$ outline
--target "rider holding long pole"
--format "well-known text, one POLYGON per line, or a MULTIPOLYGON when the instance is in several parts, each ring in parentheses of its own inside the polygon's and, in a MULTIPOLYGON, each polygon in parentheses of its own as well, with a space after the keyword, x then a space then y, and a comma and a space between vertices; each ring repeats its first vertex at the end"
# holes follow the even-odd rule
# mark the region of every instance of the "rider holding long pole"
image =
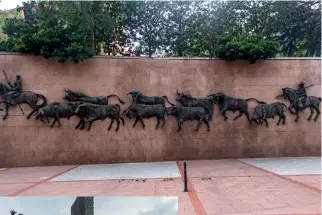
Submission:
POLYGON ((17 74, 16 79, 16 80, 12 85, 9 81, 8 84, 10 85, 11 89, 10 96, 13 98, 17 97, 22 91, 21 86, 22 88, 22 82, 19 74, 18 76, 17 74))

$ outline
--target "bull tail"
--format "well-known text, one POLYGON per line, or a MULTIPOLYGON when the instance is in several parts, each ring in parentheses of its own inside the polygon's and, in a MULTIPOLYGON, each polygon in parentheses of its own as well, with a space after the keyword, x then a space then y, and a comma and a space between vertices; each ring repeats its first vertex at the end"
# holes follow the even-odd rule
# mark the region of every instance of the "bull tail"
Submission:
POLYGON ((43 107, 47 104, 47 100, 45 96, 41 94, 36 94, 37 97, 42 99, 43 101, 41 104, 37 105, 30 106, 34 109, 38 109, 43 107))
POLYGON ((108 94, 107 98, 112 97, 117 97, 119 101, 121 104, 125 104, 125 102, 120 99, 117 95, 113 94, 109 95, 108 94))
POLYGON ((166 100, 170 105, 174 106, 174 104, 170 102, 167 96, 161 96, 166 99, 166 100))
POLYGON ((165 111, 163 111, 167 114, 165 115, 169 114, 167 112, 167 107, 165 105, 161 105, 165 108, 165 111))
POLYGON ((250 98, 246 99, 246 101, 254 100, 258 103, 261 104, 266 104, 266 102, 260 101, 254 98, 250 98))

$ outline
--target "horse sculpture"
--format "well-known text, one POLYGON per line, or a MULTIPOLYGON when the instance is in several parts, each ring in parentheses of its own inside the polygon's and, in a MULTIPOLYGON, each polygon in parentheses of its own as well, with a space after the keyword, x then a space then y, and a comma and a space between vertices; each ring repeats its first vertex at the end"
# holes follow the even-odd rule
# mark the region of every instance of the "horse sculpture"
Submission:
POLYGON ((309 96, 305 97, 301 97, 297 92, 297 91, 291 88, 283 88, 282 90, 284 99, 288 99, 290 102, 290 106, 288 107, 289 111, 293 114, 296 114, 296 118, 295 121, 297 122, 299 118, 299 116, 298 112, 308 107, 310 107, 311 113, 308 119, 309 120, 311 120, 314 113, 314 109, 315 109, 317 113, 314 119, 315 122, 317 120, 319 115, 320 115, 320 111, 319 106, 321 102, 321 97, 309 96), (294 109, 295 111, 291 110, 294 109))
POLYGON ((17 95, 18 96, 13 97, 10 95, 12 91, 10 87, 11 86, 5 85, 7 84, 0 83, 0 97, 3 99, 0 102, 5 104, 5 114, 2 119, 6 119, 8 115, 8 112, 9 106, 13 106, 26 103, 27 104, 33 109, 31 113, 27 115, 27 119, 28 119, 35 113, 36 113, 39 108, 44 107, 47 103, 46 97, 40 94, 35 93, 30 91, 24 91, 17 95), (44 101, 39 105, 37 105, 39 98, 40 98, 44 101))

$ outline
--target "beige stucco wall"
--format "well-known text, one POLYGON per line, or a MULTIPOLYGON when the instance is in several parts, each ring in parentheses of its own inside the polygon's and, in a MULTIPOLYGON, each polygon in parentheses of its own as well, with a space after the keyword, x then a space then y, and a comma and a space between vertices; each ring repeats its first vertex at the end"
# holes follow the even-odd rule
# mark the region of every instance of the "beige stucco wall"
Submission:
MULTIPOLYGON (((320 122, 307 121, 309 110, 302 112, 298 123, 294 123, 295 115, 286 113, 286 126, 276 126, 278 117, 269 120, 270 124, 268 128, 264 126, 249 125, 245 116, 233 122, 233 113, 228 112, 229 121, 225 122, 220 114, 216 104, 210 133, 206 131, 206 126, 202 125, 199 132, 193 131, 197 122, 185 122, 183 126, 184 132, 176 133, 177 124, 174 118, 168 118, 164 129, 155 130, 156 119, 145 119, 146 128, 142 130, 141 123, 137 124, 136 128, 132 128, 133 120, 125 119, 125 126, 118 131, 107 131, 109 120, 94 122, 90 132, 73 129, 78 122, 76 117, 61 120, 62 127, 51 129, 48 124, 32 119, 28 120, 21 113, 18 107, 10 108, 9 117, 4 121, 0 118, 0 167, 50 165, 151 161, 193 159, 207 159, 255 157, 290 156, 320 156, 321 147, 320 142, 321 129, 320 122)), ((260 61, 255 64, 251 65, 246 62, 237 62, 229 63, 219 60, 185 60, 163 59, 121 59, 93 58, 78 64, 60 64, 54 59, 47 60, 41 57, 14 55, 0 55, 0 68, 5 70, 12 82, 17 74, 21 74, 23 81, 23 89, 33 91, 45 95, 49 102, 62 101, 65 88, 86 93, 90 95, 102 95, 117 94, 128 103, 121 107, 126 108, 132 100, 125 94, 134 89, 139 89, 147 95, 166 95, 175 103, 176 89, 191 94, 196 97, 204 97, 208 94, 222 91, 231 96, 243 98, 253 97, 268 102, 276 101, 276 95, 281 94, 281 87, 296 87, 300 81, 316 85, 308 89, 308 95, 321 96, 321 60, 282 60, 278 59, 274 60, 260 61)), ((30 109, 27 105, 21 105, 27 114, 30 109)), ((255 103, 249 102, 251 114, 255 103)), ((1 82, 5 82, 4 76, 0 74, 1 82)), ((116 99, 112 98, 110 103, 117 103, 116 99)), ((283 101, 288 105, 288 101, 283 101)))

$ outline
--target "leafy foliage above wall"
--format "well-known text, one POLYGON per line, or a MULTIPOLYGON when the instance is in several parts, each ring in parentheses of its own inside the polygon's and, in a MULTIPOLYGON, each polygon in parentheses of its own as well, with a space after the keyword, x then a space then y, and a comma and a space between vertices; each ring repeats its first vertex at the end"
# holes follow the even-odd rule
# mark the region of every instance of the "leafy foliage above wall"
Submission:
POLYGON ((251 63, 255 63, 259 59, 265 60, 274 57, 278 52, 278 45, 277 41, 265 39, 259 36, 246 36, 234 37, 229 35, 219 36, 218 43, 218 47, 217 51, 218 57, 227 61, 234 61, 240 59, 247 60, 251 63))
POLYGON ((199 1, 192 2, 164 1, 73 1, 31 1, 24 2, 22 7, 10 12, 0 11, 0 25, 2 29, 0 33, 0 51, 8 51, 30 53, 47 57, 58 56, 61 62, 69 61, 78 62, 97 54, 114 55, 122 51, 120 47, 127 47, 134 54, 142 56, 202 57, 217 57, 231 61, 238 59, 246 59, 253 63, 258 59, 265 59, 276 55, 281 56, 321 56, 321 6, 320 1, 199 1), (18 16, 23 9, 24 19, 18 16))

